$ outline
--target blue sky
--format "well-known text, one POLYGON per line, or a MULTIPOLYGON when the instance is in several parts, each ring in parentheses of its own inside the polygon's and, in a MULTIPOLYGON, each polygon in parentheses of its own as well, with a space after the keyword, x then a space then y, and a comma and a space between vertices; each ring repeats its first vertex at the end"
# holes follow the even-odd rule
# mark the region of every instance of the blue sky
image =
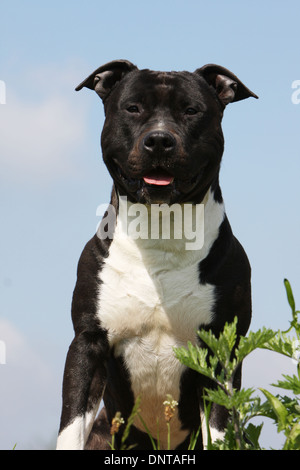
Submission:
MULTIPOLYGON (((220 180, 227 211, 233 230, 246 249, 252 266, 253 302, 253 330, 264 326, 285 329, 290 318, 283 285, 283 277, 289 278, 300 305, 299 141, 300 105, 292 102, 292 81, 300 80, 299 55, 299 1, 258 0, 246 1, 159 0, 61 1, 11 0, 0 2, 1 27, 0 36, 0 79, 6 83, 6 104, 0 104, 0 204, 1 210, 0 259, 0 340, 6 343, 6 365, 0 365, 0 449, 10 449, 17 442, 19 448, 46 448, 54 441, 60 414, 61 384, 65 355, 72 337, 70 306, 78 258, 84 245, 93 235, 99 219, 96 215, 97 206, 109 201, 111 180, 102 162, 99 141, 103 118, 102 104, 97 95, 86 89, 77 94, 73 89, 97 67, 113 59, 129 59, 140 67, 161 70, 193 70, 207 63, 217 63, 231 70, 260 97, 228 105, 224 118, 225 149, 220 180)), ((247 365, 246 384, 265 387, 264 381, 274 381, 282 371, 280 359, 260 356, 247 365)), ((283 362, 286 369, 292 369, 291 363, 283 362)))

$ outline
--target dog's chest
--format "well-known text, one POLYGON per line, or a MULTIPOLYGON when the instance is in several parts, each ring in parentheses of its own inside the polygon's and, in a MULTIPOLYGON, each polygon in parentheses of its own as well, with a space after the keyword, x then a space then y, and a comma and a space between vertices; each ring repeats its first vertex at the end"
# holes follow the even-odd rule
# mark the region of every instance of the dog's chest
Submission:
MULTIPOLYGON (((172 250, 172 240, 158 240, 153 242, 146 240, 133 240, 122 231, 122 224, 118 222, 108 256, 99 275, 101 282, 98 299, 98 313, 101 326, 107 330, 109 342, 116 356, 121 356, 128 372, 134 397, 142 397, 141 409, 143 417, 151 431, 156 434, 156 420, 152 421, 155 414, 163 424, 163 403, 168 393, 178 402, 180 389, 180 379, 185 368, 175 357, 173 348, 187 345, 188 340, 196 344, 198 330, 200 326, 212 323, 215 300, 215 287, 208 284, 204 285, 199 282, 199 263, 207 254, 218 232, 219 221, 216 221, 216 227, 207 238, 204 246, 201 251, 172 250)), ((176 413, 172 424, 179 443, 185 436, 176 413)), ((161 440, 165 429, 165 424, 161 430, 161 440)))
MULTIPOLYGON (((166 427, 164 423, 163 404, 168 394, 179 402, 180 381, 184 366, 175 358, 173 347, 186 346, 188 341, 196 342, 196 332, 200 325, 211 323, 213 314, 214 296, 214 287, 209 285, 204 286, 199 283, 198 261, 194 261, 192 265, 181 267, 176 266, 174 254, 161 252, 157 250, 147 253, 151 259, 145 260, 134 248, 128 240, 119 240, 115 238, 111 245, 109 257, 101 274, 102 282, 99 299, 99 316, 102 326, 107 329, 110 345, 114 347, 115 356, 122 356, 126 368, 129 374, 131 385, 135 398, 141 397, 141 411, 143 419, 154 436, 157 430, 155 415, 158 420, 161 445, 164 445, 166 427)), ((176 412, 172 422, 173 444, 179 443, 187 436, 181 429, 181 425, 176 412)), ((136 426, 142 428, 137 421, 136 426)))
POLYGON ((215 298, 213 285, 200 284, 199 264, 208 254, 219 233, 219 227, 224 217, 224 207, 214 201, 213 196, 209 191, 206 201, 204 214, 204 243, 200 250, 186 250, 185 240, 169 239, 133 239, 124 228, 127 209, 120 200, 119 215, 114 234, 104 266, 99 274, 101 281, 98 299, 100 323, 107 330, 110 344, 114 347, 116 355, 124 354, 130 343, 143 341, 143 348, 147 344, 151 344, 151 350, 153 354, 161 352, 164 348, 163 344, 168 337, 169 344, 186 345, 187 341, 195 342, 197 329, 202 325, 207 325, 212 321, 215 298))
POLYGON ((212 317, 212 310, 214 303, 214 286, 208 285, 201 285, 199 281, 199 260, 194 260, 188 265, 180 266, 177 253, 166 253, 158 249, 153 249, 142 254, 130 240, 115 238, 110 248, 109 256, 100 275, 102 283, 100 290, 99 303, 99 316, 102 326, 107 329, 110 343, 115 349, 115 354, 119 355, 125 352, 130 343, 142 341, 143 347, 148 343, 153 354, 161 352, 165 340, 178 345, 186 345, 187 341, 194 341, 196 337, 196 331, 200 325, 210 324, 212 317))

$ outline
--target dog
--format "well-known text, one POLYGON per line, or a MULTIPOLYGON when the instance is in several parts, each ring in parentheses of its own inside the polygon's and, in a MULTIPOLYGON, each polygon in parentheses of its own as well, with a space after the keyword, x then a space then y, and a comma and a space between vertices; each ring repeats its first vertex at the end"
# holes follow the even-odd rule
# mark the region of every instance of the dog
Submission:
MULTIPOLYGON (((139 69, 128 60, 116 60, 103 65, 86 78, 76 89, 88 88, 96 92, 104 103, 105 121, 101 137, 103 159, 113 180, 110 205, 95 236, 86 244, 78 264, 77 280, 72 299, 72 317, 75 334, 67 355, 63 381, 63 402, 57 449, 109 449, 111 423, 118 411, 126 422, 138 397, 141 420, 136 416, 125 444, 136 449, 152 449, 149 433, 155 441, 159 437, 160 449, 167 449, 168 434, 163 405, 167 396, 172 397, 173 409, 170 424, 171 449, 187 449, 191 435, 199 430, 196 449, 205 449, 207 437, 203 406, 203 389, 212 385, 206 378, 182 365, 175 356, 173 347, 186 346, 188 341, 203 346, 196 332, 203 327, 218 336, 226 323, 238 317, 237 335, 246 335, 251 319, 251 268, 245 251, 233 234, 226 214, 219 182, 219 172, 224 146, 221 124, 224 110, 228 104, 251 97, 258 98, 230 71, 220 65, 208 64, 192 72, 161 72, 139 69), (181 239, 174 231, 169 237, 164 237, 161 228, 155 227, 156 236, 151 238, 149 223, 151 209, 160 211, 160 224, 174 206, 182 213, 183 227, 181 239), (196 218, 193 233, 198 240, 193 245, 185 231, 189 218, 196 218), (129 221, 135 229, 128 230, 129 221), (97 416, 102 399, 104 404, 97 416)), ((228 411, 214 403, 211 409, 209 426, 213 441, 222 436, 228 420, 228 411)), ((234 388, 241 388, 241 370, 235 375, 234 388)), ((115 445, 119 448, 123 425, 115 435, 115 445)), ((174 214, 169 226, 175 227, 174 214)))

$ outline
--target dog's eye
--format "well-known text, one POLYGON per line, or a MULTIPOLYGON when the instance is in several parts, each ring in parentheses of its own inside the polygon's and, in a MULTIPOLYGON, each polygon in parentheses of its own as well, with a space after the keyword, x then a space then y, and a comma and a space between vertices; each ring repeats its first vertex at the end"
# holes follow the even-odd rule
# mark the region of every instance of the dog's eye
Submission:
POLYGON ((185 112, 186 115, 193 115, 197 114, 198 111, 194 108, 190 107, 186 109, 185 112))
POLYGON ((128 107, 127 110, 130 113, 139 113, 139 109, 138 106, 134 105, 132 105, 128 107))

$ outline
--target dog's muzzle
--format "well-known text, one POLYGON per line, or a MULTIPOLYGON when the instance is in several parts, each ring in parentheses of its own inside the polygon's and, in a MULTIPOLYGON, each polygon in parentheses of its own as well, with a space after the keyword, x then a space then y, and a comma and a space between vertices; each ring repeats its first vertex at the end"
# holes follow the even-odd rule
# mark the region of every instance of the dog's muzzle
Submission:
POLYGON ((132 161, 140 161, 140 169, 135 172, 130 171, 115 159, 117 177, 123 188, 123 192, 130 195, 138 202, 151 204, 152 203, 165 203, 169 204, 178 202, 198 184, 202 175, 202 171, 191 176, 189 172, 188 168, 182 168, 187 160, 178 137, 168 130, 162 129, 153 129, 142 134, 138 140, 130 156, 132 161), (181 166, 177 163, 181 159, 181 166))

